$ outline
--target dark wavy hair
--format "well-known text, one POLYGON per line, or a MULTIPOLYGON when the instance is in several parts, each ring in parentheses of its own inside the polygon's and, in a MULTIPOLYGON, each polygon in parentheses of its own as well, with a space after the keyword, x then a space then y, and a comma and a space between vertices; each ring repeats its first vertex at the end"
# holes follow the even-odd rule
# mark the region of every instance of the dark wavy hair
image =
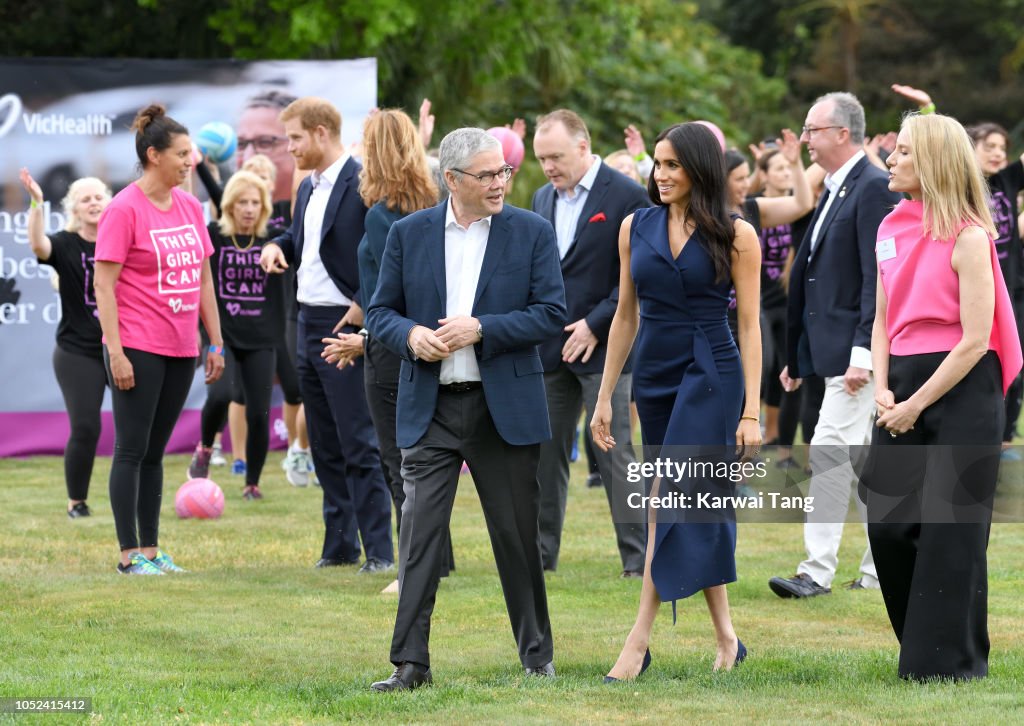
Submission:
MULTIPOLYGON (((663 140, 670 142, 681 165, 691 182, 691 192, 686 217, 697 225, 702 233, 700 237, 712 259, 716 272, 716 282, 726 281, 731 273, 731 257, 735 235, 734 225, 728 213, 725 162, 719 142, 709 129, 699 123, 685 123, 672 126, 661 132, 655 140, 655 144, 663 140)), ((652 171, 648 184, 648 194, 656 205, 663 206, 652 171)))
POLYGON ((159 151, 164 151, 173 144, 173 136, 181 134, 188 135, 188 129, 167 115, 165 107, 160 104, 151 104, 138 112, 132 125, 131 129, 136 131, 135 142, 137 155, 142 168, 146 168, 149 163, 147 155, 148 148, 152 147, 159 151))

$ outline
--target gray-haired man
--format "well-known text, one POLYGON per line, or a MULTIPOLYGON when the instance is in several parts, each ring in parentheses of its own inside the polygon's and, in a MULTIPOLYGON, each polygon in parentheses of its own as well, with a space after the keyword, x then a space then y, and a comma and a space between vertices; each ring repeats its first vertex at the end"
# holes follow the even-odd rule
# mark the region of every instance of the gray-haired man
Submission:
POLYGON ((552 640, 539 542, 539 489, 536 479, 540 442, 550 438, 542 366, 536 345, 559 333, 567 314, 552 225, 531 212, 504 205, 505 185, 510 175, 499 142, 480 128, 452 131, 440 144, 440 163, 451 198, 437 207, 412 214, 392 226, 366 323, 371 335, 402 357, 397 408, 397 444, 402 448, 405 495, 400 542, 400 595, 390 657, 396 669, 390 678, 371 685, 377 691, 406 690, 431 682, 428 643, 430 622, 462 460, 468 462, 483 507, 519 655, 527 674, 554 676, 552 640))

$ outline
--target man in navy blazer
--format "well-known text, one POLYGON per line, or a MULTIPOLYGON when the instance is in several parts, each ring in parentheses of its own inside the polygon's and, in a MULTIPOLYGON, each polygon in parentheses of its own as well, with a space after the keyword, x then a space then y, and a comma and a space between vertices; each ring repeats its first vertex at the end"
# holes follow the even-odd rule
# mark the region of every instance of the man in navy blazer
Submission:
MULTIPOLYGON (((592 418, 603 372, 608 333, 617 305, 620 268, 618 245, 619 230, 623 219, 637 209, 651 204, 645 189, 610 167, 591 152, 589 132, 583 120, 573 111, 560 109, 538 118, 533 150, 550 182, 535 192, 531 209, 551 222, 555 230, 570 322, 563 331, 540 346, 553 437, 542 445, 538 475, 541 492, 540 522, 542 555, 545 569, 553 572, 557 567, 567 502, 570 456, 582 409, 592 418)), ((643 494, 641 482, 631 486, 625 473, 635 459, 630 433, 631 372, 627 366, 612 395, 612 435, 620 445, 606 453, 593 446, 593 454, 610 505, 624 577, 642 577, 645 555, 645 525, 642 514, 626 506, 630 493, 643 494)))
POLYGON ((500 143, 481 129, 464 128, 449 133, 440 145, 440 163, 451 197, 439 206, 410 215, 392 226, 366 323, 371 335, 402 357, 397 408, 397 444, 402 448, 405 495, 399 546, 399 602, 390 655, 395 670, 391 677, 371 685, 376 691, 405 690, 431 682, 428 642, 430 622, 462 460, 468 462, 481 499, 519 655, 527 674, 554 676, 553 649, 538 535, 539 494, 536 473, 540 442, 550 437, 538 344, 559 332, 567 316, 552 227, 537 215, 502 204, 511 169, 504 161, 500 143))
MULTIPOLYGON (((803 527, 807 556, 792 578, 774 577, 769 584, 775 593, 784 598, 804 598, 830 593, 838 561, 838 551, 855 474, 850 463, 856 448, 869 443, 874 408, 870 348, 876 301, 877 268, 874 250, 879 223, 901 197, 888 189, 888 174, 869 163, 862 149, 865 130, 864 109, 851 93, 831 93, 819 98, 809 111, 801 137, 808 145, 811 158, 826 170, 826 188, 794 259, 788 302, 787 366, 780 377, 786 390, 795 390, 803 376, 816 375, 825 378, 825 393, 811 445, 810 461, 812 473, 809 495, 814 498, 815 509, 803 527)), ((859 577, 847 586, 854 590, 879 588, 870 546, 861 560, 859 577)))
POLYGON ((352 333, 362 326, 361 298, 358 281, 357 248, 364 232, 365 207, 358 192, 359 165, 341 145, 341 114, 326 100, 308 97, 293 102, 280 114, 288 139, 288 148, 300 169, 313 171, 299 186, 292 226, 262 249, 260 263, 268 273, 280 273, 291 264, 296 265, 297 299, 299 304, 297 356, 299 378, 315 469, 323 490, 324 545, 318 567, 359 564, 361 538, 366 560, 359 572, 372 573, 393 569, 394 557, 390 523, 391 499, 382 473, 377 442, 365 398, 361 358, 342 371, 322 359, 323 340, 343 328, 352 333))

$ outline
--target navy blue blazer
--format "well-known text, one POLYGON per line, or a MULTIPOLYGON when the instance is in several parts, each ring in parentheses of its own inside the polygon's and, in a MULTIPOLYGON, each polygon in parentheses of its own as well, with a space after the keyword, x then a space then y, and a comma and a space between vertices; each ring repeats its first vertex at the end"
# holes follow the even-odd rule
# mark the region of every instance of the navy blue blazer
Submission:
MULTIPOLYGON (((566 321, 566 306, 553 229, 547 221, 532 213, 506 204, 491 220, 491 226, 471 314, 480 320, 484 339, 474 346, 487 405, 500 437, 512 445, 536 444, 551 437, 538 344, 558 333, 566 321)), ((415 445, 426 432, 436 408, 441 363, 413 360, 407 345, 409 333, 417 323, 436 330, 439 319, 446 317, 445 224, 447 201, 433 208, 414 213, 391 225, 376 288, 367 312, 366 324, 370 334, 402 358, 397 406, 397 444, 404 449, 415 445)))
POLYGON ((863 157, 851 170, 833 201, 819 233, 819 238, 812 257, 810 253, 811 237, 822 207, 820 202, 794 259, 788 300, 787 361, 790 376, 799 378, 814 374, 824 377, 844 375, 849 366, 851 349, 856 345, 870 350, 872 328, 875 315, 877 270, 875 248, 878 225, 902 197, 888 190, 888 175, 863 157))
MULTIPOLYGON (((329 197, 321 232, 320 258, 331 279, 346 297, 365 307, 361 300, 358 267, 358 246, 364 234, 364 220, 367 210, 358 192, 361 165, 350 157, 342 167, 329 197)), ((301 265, 304 236, 304 215, 312 190, 311 176, 301 182, 297 193, 294 217, 289 228, 272 241, 280 246, 289 264, 296 269, 301 265)))
MULTIPOLYGON (((580 359, 567 366, 576 374, 603 373, 608 333, 617 306, 620 268, 618 237, 622 220, 637 209, 651 205, 646 189, 602 162, 579 218, 572 243, 560 263, 570 323, 584 318, 599 342, 587 364, 580 359)), ((532 199, 531 208, 554 225, 557 194, 550 183, 537 190, 532 199)), ((540 348, 544 371, 551 372, 561 364, 561 350, 570 333, 563 331, 558 336, 544 342, 540 348)))

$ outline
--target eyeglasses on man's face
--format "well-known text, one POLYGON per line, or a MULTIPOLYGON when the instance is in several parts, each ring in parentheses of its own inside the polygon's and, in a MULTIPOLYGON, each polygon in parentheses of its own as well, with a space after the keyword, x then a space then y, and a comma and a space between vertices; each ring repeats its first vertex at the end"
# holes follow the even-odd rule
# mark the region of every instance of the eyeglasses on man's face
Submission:
POLYGON ((836 125, 817 127, 805 126, 802 127, 802 135, 805 135, 809 138, 815 133, 829 129, 834 129, 845 128, 845 127, 836 125))
POLYGON ((474 178, 483 186, 489 186, 496 178, 503 182, 507 182, 510 178, 514 170, 511 165, 505 165, 497 171, 486 171, 479 174, 475 174, 461 169, 453 168, 450 170, 474 178))
POLYGON ((266 153, 273 150, 282 143, 287 141, 286 137, 270 135, 263 135, 251 138, 238 138, 237 143, 237 149, 236 153, 240 154, 244 152, 246 148, 251 145, 257 153, 266 153))

